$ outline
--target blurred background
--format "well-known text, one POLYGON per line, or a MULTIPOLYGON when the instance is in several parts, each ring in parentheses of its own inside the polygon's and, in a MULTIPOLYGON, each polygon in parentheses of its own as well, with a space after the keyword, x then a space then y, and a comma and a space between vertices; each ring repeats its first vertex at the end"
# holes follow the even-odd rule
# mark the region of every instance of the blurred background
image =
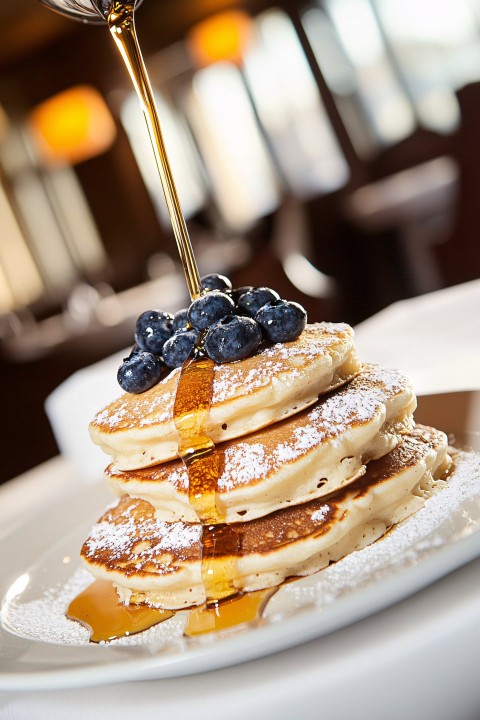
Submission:
MULTIPOLYGON (((355 324, 395 301, 480 277, 480 252, 477 237, 480 178, 480 0, 243 0, 145 0, 137 13, 137 30, 155 91, 178 188, 201 273, 227 273, 235 285, 267 285, 304 304, 311 320, 341 320, 355 324)), ((106 26, 90 26, 58 16, 33 0, 2 0, 0 7, 0 373, 2 393, 0 483, 59 452, 42 405, 50 392, 74 371, 132 344, 135 317, 148 307, 175 311, 187 303, 187 294, 142 115, 106 26)))

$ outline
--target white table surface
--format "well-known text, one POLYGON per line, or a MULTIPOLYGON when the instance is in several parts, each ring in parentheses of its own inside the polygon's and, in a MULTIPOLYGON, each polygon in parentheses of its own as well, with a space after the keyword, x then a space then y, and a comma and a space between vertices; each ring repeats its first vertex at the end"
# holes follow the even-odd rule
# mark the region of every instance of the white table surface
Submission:
MULTIPOLYGON (((368 719, 477 720, 480 716, 480 558, 404 601, 369 618, 307 644, 248 663, 190 677, 78 689, 0 694, 0 720, 67 718, 71 720, 102 717, 109 712, 117 720, 135 717, 187 718, 236 720, 244 717, 281 719, 320 717, 368 719)), ((362 358, 400 367, 411 375, 417 392, 425 393, 464 389, 480 389, 480 281, 394 305, 357 328, 357 344, 362 358)), ((0 488, 0 539, 61 496, 66 496, 80 483, 74 457, 58 457, 0 488)))

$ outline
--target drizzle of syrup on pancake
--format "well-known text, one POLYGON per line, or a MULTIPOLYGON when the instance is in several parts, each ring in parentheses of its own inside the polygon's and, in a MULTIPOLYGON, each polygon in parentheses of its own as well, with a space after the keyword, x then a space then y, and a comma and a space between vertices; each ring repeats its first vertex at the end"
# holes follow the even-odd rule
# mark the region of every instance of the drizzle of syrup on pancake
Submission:
MULTIPOLYGON (((244 552, 260 551, 263 536, 257 533, 258 521, 231 525, 222 524, 203 527, 203 566, 212 573, 204 575, 211 602, 190 611, 185 634, 190 637, 204 633, 219 631, 241 624, 254 622, 260 618, 266 604, 276 588, 255 593, 236 594, 231 580, 233 575, 228 576, 230 558, 236 554, 236 543, 241 541, 244 552)), ((121 606, 111 583, 98 581, 73 601, 68 610, 68 616, 79 621, 93 629, 92 641, 106 640, 141 631, 170 617, 175 613, 139 605, 121 606), (111 615, 119 612, 118 620, 111 615)), ((308 504, 310 521, 303 523, 305 534, 314 536, 322 532, 334 516, 335 508, 345 494, 352 494, 357 498, 362 496, 368 488, 381 483, 388 477, 416 463, 422 455, 422 446, 435 447, 437 431, 418 426, 396 451, 369 463, 367 473, 350 486, 308 504), (312 517, 321 510, 321 518, 312 517)), ((276 523, 283 518, 284 510, 270 515, 270 522, 273 526, 270 534, 282 542, 282 531, 288 540, 290 523, 276 523)), ((448 458, 438 467, 433 476, 436 481, 446 479, 451 471, 448 458)), ((292 507, 288 512, 292 521, 301 508, 292 507)))
POLYGON ((179 435, 178 452, 187 469, 189 481, 189 498, 202 524, 202 577, 206 595, 207 603, 214 603, 236 592, 234 583, 237 558, 241 549, 241 535, 234 526, 220 525, 224 518, 217 505, 216 500, 217 483, 223 471, 223 454, 216 451, 215 446, 206 430, 213 396, 214 364, 210 359, 197 355, 185 362, 180 374, 174 406, 174 421, 179 435))
POLYGON ((189 484, 189 499, 201 522, 205 524, 220 524, 224 519, 216 504, 216 493, 217 481, 222 472, 222 455, 215 452, 215 446, 205 429, 208 419, 212 401, 214 370, 214 362, 205 357, 195 357, 186 361, 181 371, 177 388, 174 406, 174 420, 178 435, 178 454, 185 464, 188 472, 189 484))

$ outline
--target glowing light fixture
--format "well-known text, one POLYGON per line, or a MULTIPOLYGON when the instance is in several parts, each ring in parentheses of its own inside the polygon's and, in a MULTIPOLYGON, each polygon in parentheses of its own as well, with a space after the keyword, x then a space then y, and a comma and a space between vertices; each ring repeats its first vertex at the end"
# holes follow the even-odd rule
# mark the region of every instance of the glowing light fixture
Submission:
POLYGON ((86 86, 75 86, 45 101, 34 109, 30 116, 30 125, 33 137, 41 157, 48 165, 75 164, 91 158, 106 151, 112 144, 116 134, 115 123, 102 97, 94 88, 86 86))
POLYGON ((188 35, 189 50, 200 67, 204 67, 222 61, 227 61, 237 64, 241 62, 243 53, 250 43, 253 35, 253 22, 249 15, 240 11, 226 11, 206 19, 195 26, 188 35))

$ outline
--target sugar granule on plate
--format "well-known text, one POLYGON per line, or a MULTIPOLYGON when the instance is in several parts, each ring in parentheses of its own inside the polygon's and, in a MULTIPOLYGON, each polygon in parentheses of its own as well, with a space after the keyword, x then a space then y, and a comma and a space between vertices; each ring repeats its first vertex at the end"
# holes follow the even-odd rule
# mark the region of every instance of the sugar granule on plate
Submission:
POLYGON ((34 640, 63 645, 83 645, 89 643, 89 631, 79 623, 70 620, 64 615, 69 603, 92 582, 92 577, 83 569, 78 569, 65 584, 47 589, 39 599, 23 603, 18 599, 14 599, 2 609, 2 622, 5 627, 16 635, 34 640))

